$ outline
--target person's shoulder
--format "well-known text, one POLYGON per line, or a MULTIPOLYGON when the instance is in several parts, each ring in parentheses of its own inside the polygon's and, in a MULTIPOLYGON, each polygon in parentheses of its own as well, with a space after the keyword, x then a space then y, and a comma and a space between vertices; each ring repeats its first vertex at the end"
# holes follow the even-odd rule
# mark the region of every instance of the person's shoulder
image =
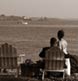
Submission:
POLYGON ((43 53, 51 47, 44 47, 42 48, 40 53, 43 53))
POLYGON ((51 47, 46 51, 54 51, 59 50, 61 49, 57 46, 53 47, 51 47))
POLYGON ((46 47, 42 48, 42 49, 39 55, 42 59, 43 57, 44 59, 46 51, 50 48, 49 47, 46 47))
POLYGON ((61 43, 66 43, 68 42, 64 39, 60 40, 63 42, 61 43))
POLYGON ((51 47, 44 47, 43 50, 47 50, 51 47))
POLYGON ((57 46, 54 47, 50 49, 54 51, 59 51, 63 52, 64 51, 60 50, 61 49, 57 46))

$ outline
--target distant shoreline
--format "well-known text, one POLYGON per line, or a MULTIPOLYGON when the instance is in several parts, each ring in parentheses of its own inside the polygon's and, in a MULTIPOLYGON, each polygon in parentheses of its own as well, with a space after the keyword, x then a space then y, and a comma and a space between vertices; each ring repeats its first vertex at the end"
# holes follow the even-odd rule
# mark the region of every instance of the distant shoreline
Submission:
POLYGON ((72 28, 70 27, 76 27, 74 28, 78 27, 78 25, 34 25, 30 24, 26 25, 23 24, 19 25, 0 25, 0 27, 8 27, 6 26, 11 27, 51 27, 49 28, 53 27, 51 28, 55 27, 58 28, 56 27, 60 28, 59 27, 65 28, 64 27, 68 28, 66 27, 70 28, 68 27, 72 28))

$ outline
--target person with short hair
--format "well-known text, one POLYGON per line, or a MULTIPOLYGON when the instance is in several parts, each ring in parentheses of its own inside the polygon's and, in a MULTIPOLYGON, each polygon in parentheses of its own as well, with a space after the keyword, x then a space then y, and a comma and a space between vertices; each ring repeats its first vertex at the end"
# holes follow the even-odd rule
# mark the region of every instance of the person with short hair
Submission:
POLYGON ((57 46, 57 39, 53 37, 50 39, 50 47, 45 47, 43 48, 39 55, 42 59, 43 57, 44 59, 45 55, 46 50, 47 50, 51 47, 53 47, 57 46))
MULTIPOLYGON (((45 69, 46 65, 45 65, 47 61, 45 61, 45 58, 48 58, 48 60, 51 60, 51 58, 53 59, 53 57, 54 55, 52 53, 55 51, 55 52, 57 52, 57 50, 59 50, 58 52, 62 53, 62 55, 64 55, 63 51, 62 50, 60 50, 60 48, 57 46, 57 39, 55 37, 53 37, 50 39, 50 46, 49 47, 44 47, 40 53, 39 56, 42 58, 42 68, 41 68, 43 70, 45 69), (49 58, 49 55, 51 58, 49 58), (48 53, 49 52, 49 53, 48 53), (52 54, 52 55, 51 54, 52 54), (52 55, 53 55, 53 56, 52 55)), ((57 72, 57 73, 53 72, 51 73, 51 72, 47 71, 47 77, 50 77, 52 75, 52 76, 56 76, 56 77, 61 76, 62 73, 61 72, 60 73, 57 72)), ((57 55, 55 54, 56 60, 58 56, 58 54, 57 55)), ((49 63, 53 61, 49 61, 49 63)), ((57 63, 55 60, 54 63, 55 64, 55 62, 57 63)), ((62 67, 58 65, 59 67, 62 67)), ((63 63, 60 62, 61 64, 63 63)), ((55 67, 55 65, 54 66, 55 67)), ((61 57, 61 56, 60 57, 61 57)), ((48 66, 47 66, 48 67, 48 66)))
POLYGON ((41 68, 44 69, 45 65, 45 60, 44 60, 46 52, 46 51, 52 47, 58 46, 57 45, 57 39, 53 37, 50 39, 50 45, 51 46, 42 48, 41 53, 40 51, 39 57, 42 58, 42 64, 41 68))
POLYGON ((61 50, 63 50, 64 54, 65 52, 65 56, 66 60, 65 58, 65 63, 67 67, 66 70, 65 70, 67 75, 70 76, 71 74, 71 68, 69 55, 67 50, 68 44, 66 40, 64 38, 64 31, 63 30, 59 30, 57 34, 58 40, 58 45, 61 50))

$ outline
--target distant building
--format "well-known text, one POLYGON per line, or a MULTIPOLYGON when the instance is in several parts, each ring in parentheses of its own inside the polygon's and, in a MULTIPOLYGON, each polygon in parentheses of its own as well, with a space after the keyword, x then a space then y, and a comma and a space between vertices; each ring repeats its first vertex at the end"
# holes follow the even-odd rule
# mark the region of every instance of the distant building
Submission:
POLYGON ((22 21, 22 25, 23 24, 27 25, 28 23, 29 22, 22 21))

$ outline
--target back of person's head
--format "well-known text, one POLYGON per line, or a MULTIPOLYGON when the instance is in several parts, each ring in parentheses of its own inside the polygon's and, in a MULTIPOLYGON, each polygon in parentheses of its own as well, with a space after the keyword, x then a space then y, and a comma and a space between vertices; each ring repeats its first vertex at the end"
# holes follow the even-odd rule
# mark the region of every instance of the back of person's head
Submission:
POLYGON ((57 34, 59 40, 61 40, 64 36, 64 31, 63 30, 59 30, 57 34))
POLYGON ((57 39, 53 37, 50 39, 50 43, 51 47, 55 46, 57 41, 57 39))

